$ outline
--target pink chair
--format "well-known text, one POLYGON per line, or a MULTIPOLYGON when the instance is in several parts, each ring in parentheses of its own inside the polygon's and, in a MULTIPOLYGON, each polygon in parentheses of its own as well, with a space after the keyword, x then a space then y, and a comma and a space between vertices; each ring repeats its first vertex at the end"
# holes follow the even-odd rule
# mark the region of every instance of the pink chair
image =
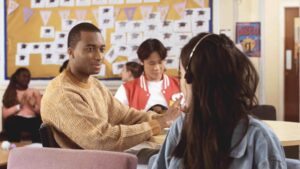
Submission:
POLYGON ((136 156, 130 154, 118 152, 114 152, 94 150, 77 150, 71 149, 49 148, 41 148, 25 147, 12 149, 9 154, 8 163, 7 169, 137 169, 137 160, 136 156))

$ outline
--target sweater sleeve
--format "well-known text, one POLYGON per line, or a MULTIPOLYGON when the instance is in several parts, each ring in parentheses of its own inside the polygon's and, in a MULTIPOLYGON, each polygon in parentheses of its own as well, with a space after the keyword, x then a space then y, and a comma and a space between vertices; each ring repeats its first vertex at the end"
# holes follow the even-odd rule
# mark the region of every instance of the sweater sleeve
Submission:
MULTIPOLYGON (((46 93, 42 99, 42 118, 44 122, 48 122, 63 133, 70 139, 82 148, 87 149, 115 150, 119 151, 127 149, 149 139, 152 135, 152 131, 150 123, 140 121, 141 123, 128 125, 120 123, 120 124, 108 122, 110 119, 115 118, 114 113, 106 112, 95 113, 83 98, 75 89, 63 90, 60 88, 54 88, 56 89, 51 89, 46 93), (110 117, 107 119, 99 117, 99 114, 106 114, 110 117)), ((129 120, 124 120, 130 124, 129 120)))

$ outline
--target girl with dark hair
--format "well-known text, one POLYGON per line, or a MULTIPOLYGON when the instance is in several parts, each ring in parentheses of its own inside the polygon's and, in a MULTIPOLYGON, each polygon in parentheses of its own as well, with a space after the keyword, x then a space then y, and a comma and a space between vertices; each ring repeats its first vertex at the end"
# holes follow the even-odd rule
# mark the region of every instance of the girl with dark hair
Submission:
POLYGON ((147 39, 138 47, 137 54, 139 59, 144 69, 144 73, 140 77, 128 82, 127 82, 120 86, 115 95, 116 98, 124 104, 135 108, 139 110, 147 110, 153 106, 153 105, 160 104, 165 107, 169 107, 173 101, 172 100, 172 96, 179 93, 179 84, 178 79, 168 76, 164 74, 165 70, 165 59, 167 56, 167 50, 164 46, 159 40, 155 39, 147 39))
POLYGON ((3 97, 2 117, 4 118, 4 128, 7 134, 9 141, 20 141, 21 137, 21 132, 24 131, 30 132, 32 135, 32 142, 39 142, 40 139, 38 131, 41 123, 40 112, 40 107, 41 95, 38 90, 27 88, 31 78, 30 71, 26 68, 19 68, 11 77, 11 79, 3 97))
POLYGON ((139 63, 135 62, 127 62, 123 67, 121 74, 121 78, 123 82, 125 82, 133 80, 136 78, 138 78, 143 72, 143 68, 139 63))
POLYGON ((180 63, 180 86, 186 101, 183 110, 185 114, 178 118, 171 128, 163 145, 153 164, 152 169, 163 169, 167 168, 174 169, 178 168, 183 169, 281 169, 286 168, 285 156, 278 139, 268 126, 251 116, 251 109, 256 105, 257 101, 255 94, 258 82, 258 76, 256 70, 249 60, 241 51, 237 49, 232 41, 224 35, 219 35, 207 33, 201 33, 190 40, 181 51, 180 63))

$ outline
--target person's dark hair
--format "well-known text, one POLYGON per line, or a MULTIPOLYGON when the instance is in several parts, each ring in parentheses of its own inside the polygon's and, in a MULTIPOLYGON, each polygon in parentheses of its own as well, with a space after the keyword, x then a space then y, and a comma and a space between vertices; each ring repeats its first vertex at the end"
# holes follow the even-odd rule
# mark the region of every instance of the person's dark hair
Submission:
MULTIPOLYGON (((23 72, 27 72, 30 76, 30 72, 27 68, 21 67, 22 68, 18 68, 12 75, 10 79, 9 85, 8 86, 3 96, 3 98, 2 102, 5 107, 10 107, 14 105, 19 104, 18 100, 17 99, 17 94, 16 89, 17 91, 19 83, 18 76, 23 72)), ((25 86, 27 90, 28 87, 29 86, 25 86)))
POLYGON ((98 28, 94 25, 90 23, 84 22, 85 23, 81 23, 74 26, 70 31, 68 35, 68 40, 67 42, 68 48, 70 47, 74 48, 76 45, 79 40, 80 42, 80 35, 82 31, 91 32, 97 32, 101 33, 100 29, 98 28))
MULTIPOLYGON (((233 132, 240 120, 245 127, 242 129, 245 136, 248 129, 249 120, 248 115, 253 107, 257 104, 257 100, 255 94, 258 82, 258 75, 254 67, 250 61, 240 50, 236 48, 233 42, 229 38, 222 34, 221 35, 211 34, 203 39, 195 49, 189 67, 192 77, 191 81, 192 87, 192 99, 187 112, 179 142, 173 153, 174 156, 183 159, 183 165, 185 169, 210 169, 212 168, 225 169, 229 168, 232 160, 229 155, 231 151, 231 143, 233 132)), ((180 59, 184 69, 188 65, 190 53, 200 39, 208 34, 201 33, 190 40, 182 49, 180 59)), ((241 140, 235 143, 234 147, 238 145, 241 140)))
POLYGON ((138 64, 140 63, 134 62, 128 62, 125 64, 127 71, 130 71, 134 78, 136 78, 140 77, 143 72, 143 68, 142 65, 138 64))
POLYGON ((59 69, 60 74, 62 72, 67 68, 69 60, 66 60, 66 62, 65 60, 59 69))
POLYGON ((167 50, 166 48, 159 40, 155 39, 148 39, 143 42, 142 42, 137 51, 138 58, 143 62, 146 59, 154 52, 157 52, 162 60, 164 60, 167 56, 167 50))

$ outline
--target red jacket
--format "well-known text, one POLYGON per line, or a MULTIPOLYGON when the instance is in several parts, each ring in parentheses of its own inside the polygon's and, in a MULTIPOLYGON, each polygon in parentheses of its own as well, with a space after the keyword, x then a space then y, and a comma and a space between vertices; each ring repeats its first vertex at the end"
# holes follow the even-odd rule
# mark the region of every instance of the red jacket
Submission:
MULTIPOLYGON (((150 93, 148 92, 148 88, 146 80, 144 75, 141 75, 140 77, 133 80, 125 83, 124 86, 128 100, 129 106, 137 109, 140 110, 144 109, 147 103, 150 96, 150 93)), ((173 94, 176 94, 180 92, 178 79, 164 75, 163 76, 162 91, 161 91, 165 98, 168 105, 170 101, 173 94)))

